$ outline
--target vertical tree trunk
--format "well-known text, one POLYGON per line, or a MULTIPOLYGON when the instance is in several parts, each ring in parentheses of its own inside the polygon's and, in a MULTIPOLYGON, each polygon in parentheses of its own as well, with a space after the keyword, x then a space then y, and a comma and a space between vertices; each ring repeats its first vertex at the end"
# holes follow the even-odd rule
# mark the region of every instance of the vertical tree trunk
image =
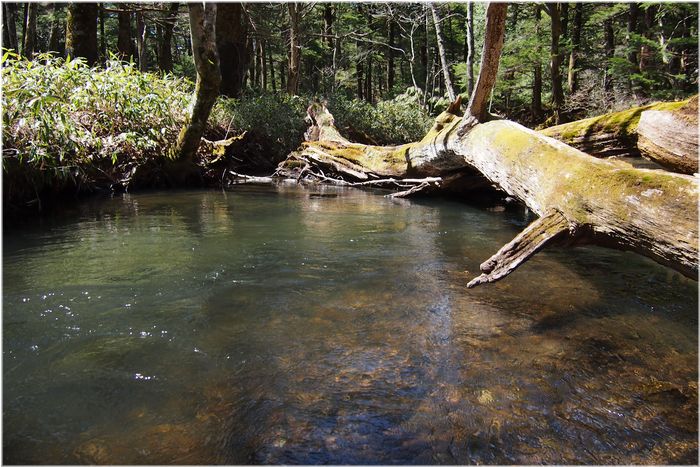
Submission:
POLYGON ((107 52, 105 30, 105 13, 103 5, 99 4, 98 5, 99 19, 100 41, 100 53, 101 61, 104 62, 107 58, 107 52))
MULTIPOLYGON (((653 36, 653 31, 657 7, 653 4, 649 4, 644 11, 644 25, 643 34, 646 39, 652 40, 653 36)), ((652 54, 650 47, 645 43, 643 43, 640 48, 638 69, 642 72, 646 70, 652 54)))
POLYGON ((52 5, 52 23, 50 35, 49 40, 49 51, 55 52, 61 54, 63 53, 60 42, 61 36, 61 23, 59 19, 59 11, 63 8, 63 4, 55 2, 52 5))
POLYGON ((395 81, 395 71, 394 60, 395 52, 392 48, 395 46, 396 34, 396 24, 392 18, 388 18, 388 35, 387 42, 388 46, 387 53, 387 91, 391 92, 394 87, 395 81))
POLYGON ((246 45, 247 29, 247 24, 244 19, 242 5, 238 3, 227 3, 217 3, 216 28, 216 43, 220 61, 221 77, 221 94, 229 97, 236 98, 240 97, 244 82, 250 56, 246 45))
POLYGON ((370 49, 367 56, 367 67, 365 75, 365 100, 369 103, 373 103, 373 91, 372 68, 373 62, 372 64, 373 52, 370 44, 370 49))
POLYGON ((532 100, 531 105, 534 123, 542 123, 544 113, 542 106, 542 65, 540 61, 541 49, 540 47, 539 36, 541 24, 541 5, 535 4, 534 6, 535 18, 535 36, 537 37, 536 56, 533 72, 533 79, 532 100))
POLYGON ((270 79, 271 87, 272 91, 276 93, 277 91, 275 75, 275 71, 272 53, 272 48, 269 46, 267 47, 269 64, 270 75, 270 79))
POLYGON ((120 9, 118 13, 118 27, 117 48, 118 54, 121 60, 129 60, 133 55, 132 38, 131 19, 132 15, 130 11, 128 10, 126 5, 120 5, 120 9))
POLYGON ((294 96, 298 91, 301 55, 300 34, 301 4, 293 3, 287 3, 290 22, 290 50, 287 77, 287 93, 294 96))
POLYGON ((72 57, 84 57, 89 65, 94 65, 97 61, 98 56, 97 35, 97 24, 98 8, 96 3, 70 3, 68 6, 68 17, 66 31, 66 54, 72 57))
POLYGON ((612 18, 608 18, 604 20, 605 40, 605 49, 606 61, 605 65, 604 88, 605 92, 611 92, 613 89, 613 82, 610 61, 614 56, 615 46, 615 39, 612 18))
POLYGON ((16 29, 17 7, 17 3, 2 2, 3 16, 3 44, 6 48, 11 49, 17 52, 19 51, 17 34, 16 29))
MULTIPOLYGON (((356 62, 356 74, 357 92, 357 96, 358 100, 363 100, 364 96, 363 78, 364 76, 364 63, 362 58, 359 56, 356 62)), ((358 56, 360 55, 361 46, 359 41, 357 41, 358 56)))
POLYGON ((473 117, 480 122, 487 120, 487 105, 490 93, 496 81, 500 57, 504 42, 506 18, 508 3, 489 3, 487 8, 484 41, 479 75, 465 115, 473 117))
POLYGON ((140 11, 136 11, 136 36, 137 46, 138 66, 140 71, 145 71, 147 68, 147 50, 146 46, 148 30, 146 25, 144 13, 140 11))
POLYGON ((32 2, 28 4, 28 10, 24 30, 22 54, 29 59, 32 59, 36 49, 37 23, 37 15, 38 3, 32 2))
POLYGON ((567 81, 569 93, 572 94, 577 91, 577 71, 576 69, 581 40, 581 33, 583 18, 583 3, 576 3, 575 8, 574 21, 571 42, 571 50, 569 58, 568 74, 567 81))
POLYGON ((213 3, 188 3, 193 56, 197 74, 196 85, 192 110, 187 123, 180 133, 173 154, 176 158, 186 161, 192 161, 195 156, 211 110, 219 93, 221 79, 216 41, 215 27, 217 20, 217 5, 213 3))
POLYGON ((179 5, 178 1, 170 4, 163 22, 162 31, 162 36, 160 40, 158 49, 159 69, 164 72, 173 72, 172 41, 173 31, 177 17, 179 5))
MULTIPOLYGON (((637 23, 639 11, 639 7, 637 3, 630 3, 629 6, 626 36, 627 48, 627 58, 629 62, 630 71, 630 75, 638 72, 638 56, 636 48, 633 44, 632 38, 633 34, 636 34, 637 28, 637 23)), ((630 92, 633 88, 631 79, 627 78, 627 84, 630 92)))
POLYGON ((260 40, 260 57, 261 83, 261 87, 263 91, 267 91, 267 72, 266 49, 266 43, 264 40, 260 40))
POLYGON ((438 52, 440 59, 445 86, 448 96, 451 102, 456 101, 456 96, 450 75, 450 71, 445 49, 440 21, 441 21, 439 13, 434 3, 430 3, 430 7, 433 19, 437 44, 438 52))
POLYGON ((466 56, 467 70, 467 90, 469 95, 471 96, 474 86, 474 71, 473 67, 474 61, 474 30, 473 7, 473 0, 468 0, 467 10, 466 29, 467 57, 466 56))
POLYGON ((324 4, 324 11, 323 15, 324 23, 324 40, 330 50, 333 50, 334 45, 333 42, 333 34, 334 12, 332 4, 324 4))
POLYGON ((562 58, 559 46, 560 38, 562 30, 561 19, 561 4, 557 3, 546 3, 547 10, 551 19, 551 35, 550 58, 550 72, 552 84, 552 102, 554 109, 554 120, 555 124, 563 123, 562 110, 564 102, 564 97, 562 83, 561 68, 562 58))

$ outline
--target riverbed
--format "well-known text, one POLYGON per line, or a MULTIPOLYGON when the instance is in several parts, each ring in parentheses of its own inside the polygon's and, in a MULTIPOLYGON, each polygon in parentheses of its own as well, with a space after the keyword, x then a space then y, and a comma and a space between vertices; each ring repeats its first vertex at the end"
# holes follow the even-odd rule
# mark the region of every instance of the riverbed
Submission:
POLYGON ((188 191, 133 194, 83 201, 58 212, 22 222, 5 222, 3 237, 3 459, 5 463, 212 464, 228 463, 435 464, 497 463, 698 464, 698 284, 639 255, 593 247, 551 248, 537 255, 505 280, 473 289, 465 287, 483 262, 533 219, 525 208, 496 204, 476 206, 448 199, 396 200, 352 188, 279 186, 240 186, 230 191, 188 191))

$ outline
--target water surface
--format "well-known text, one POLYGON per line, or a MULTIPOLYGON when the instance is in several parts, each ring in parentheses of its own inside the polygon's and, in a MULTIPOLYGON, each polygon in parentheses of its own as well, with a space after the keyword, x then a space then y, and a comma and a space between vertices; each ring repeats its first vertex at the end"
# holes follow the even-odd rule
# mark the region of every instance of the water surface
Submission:
POLYGON ((503 282, 469 290, 465 286, 486 259, 532 220, 523 209, 477 208, 453 201, 393 201, 368 192, 333 188, 281 187, 241 187, 232 192, 187 192, 140 194, 86 202, 53 217, 16 225, 6 223, 3 238, 3 453, 5 463, 238 463, 431 464, 500 463, 697 463, 697 284, 638 255, 590 247, 542 252, 503 282))

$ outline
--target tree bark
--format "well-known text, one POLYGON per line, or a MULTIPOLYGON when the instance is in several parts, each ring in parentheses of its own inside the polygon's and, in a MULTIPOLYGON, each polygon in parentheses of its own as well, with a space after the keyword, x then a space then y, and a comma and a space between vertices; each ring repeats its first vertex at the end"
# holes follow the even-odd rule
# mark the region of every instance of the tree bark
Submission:
POLYGON ((430 7, 433 19, 438 50, 438 52, 440 59, 445 86, 450 102, 456 101, 456 94, 451 80, 449 65, 446 54, 440 21, 441 21, 440 16, 434 3, 430 3, 430 7))
POLYGON ((6 48, 14 50, 15 52, 19 52, 16 27, 17 9, 17 3, 4 2, 2 3, 3 15, 3 43, 6 48))
POLYGON ((574 17, 574 22, 571 41, 571 49, 569 57, 568 74, 567 78, 568 90, 571 95, 578 90, 577 73, 576 67, 581 41, 581 32, 583 20, 583 3, 576 3, 574 17))
POLYGON ((137 10, 136 15, 136 43, 138 63, 138 69, 144 72, 147 68, 147 50, 146 46, 148 30, 143 12, 137 10))
MULTIPOLYGON (((544 113, 542 105, 542 65, 539 58, 541 50, 538 39, 537 38, 536 56, 533 72, 533 82, 531 106, 534 123, 539 123, 543 121, 544 113)), ((535 19, 535 33, 536 37, 539 38, 540 27, 541 23, 541 6, 536 4, 534 5, 535 19)))
POLYGON ((605 66, 604 89, 607 93, 613 90, 613 84, 610 61, 614 56, 615 46, 615 40, 612 18, 606 18, 604 22, 605 38, 605 51, 606 61, 605 66))
POLYGON ((637 146, 643 156, 656 162, 671 171, 688 174, 698 173, 698 95, 688 101, 685 106, 672 110, 648 110, 642 111, 637 128, 638 141, 637 146))
MULTIPOLYGON (((322 104, 314 104, 307 110, 312 126, 305 144, 280 165, 276 174, 332 183, 359 186, 379 186, 420 176, 425 178, 404 193, 414 193, 436 185, 445 187, 466 169, 476 170, 501 190, 521 201, 540 218, 479 267, 483 273, 469 283, 469 287, 500 280, 545 246, 557 240, 565 240, 568 244, 589 243, 635 251, 697 280, 698 264, 698 182, 694 177, 662 171, 636 169, 624 162, 596 159, 576 149, 510 121, 498 120, 478 124, 474 116, 482 109, 471 100, 468 113, 462 118, 456 115, 460 102, 456 102, 437 118, 432 128, 420 142, 388 147, 371 146, 351 143, 336 130, 332 116, 322 104)), ((483 66, 498 57, 491 56, 503 40, 506 5, 489 4, 482 69, 474 94, 487 94, 491 90, 483 83, 493 82, 492 78, 482 78, 481 74, 492 75, 494 66, 483 66)))
POLYGON ((316 141, 309 141, 279 166, 277 175, 300 179, 305 174, 312 180, 352 186, 403 186, 412 183, 414 192, 424 187, 446 186, 464 169, 475 169, 501 190, 523 202, 528 208, 541 217, 481 266, 482 274, 468 284, 472 286, 501 279, 546 245, 556 240, 564 240, 569 244, 592 244, 634 251, 675 269, 689 277, 697 279, 698 237, 697 197, 698 184, 694 177, 657 170, 637 169, 622 161, 596 159, 574 148, 510 121, 498 120, 474 125, 473 120, 445 112, 437 118, 434 126, 420 142, 390 147, 369 146, 348 142, 335 128, 332 115, 324 107, 308 111, 315 128, 316 141))
POLYGON ((387 41, 388 45, 387 52, 387 91, 391 92, 394 87, 395 81, 395 70, 394 61, 395 51, 392 49, 395 45, 396 35, 396 25, 394 20, 390 16, 387 20, 388 24, 388 34, 387 41))
POLYGON ((124 7, 117 13, 118 23, 117 52, 121 60, 129 60, 133 55, 132 35, 131 22, 132 13, 124 7))
POLYGON ((247 29, 243 14, 243 9, 241 3, 217 3, 216 28, 216 44, 220 60, 221 74, 221 81, 220 94, 234 98, 240 97, 250 58, 246 45, 247 29))
POLYGON ((84 57, 89 65, 93 65, 97 62, 98 56, 97 33, 97 27, 98 7, 96 3, 70 3, 68 6, 68 17, 66 31, 66 54, 72 57, 84 57))
POLYGON ((177 160, 192 161, 195 156, 205 129, 208 117, 219 93, 221 78, 217 48, 215 28, 217 18, 217 5, 213 3, 188 3, 193 55, 197 76, 194 98, 192 105, 192 110, 187 122, 179 135, 173 154, 177 160))
POLYGON ((556 125, 562 123, 562 110, 564 102, 564 97, 562 85, 561 66, 562 58, 559 46, 560 37, 562 32, 561 17, 561 4, 557 3, 546 3, 547 11, 551 19, 551 34, 550 57, 550 71, 552 87, 552 104, 554 108, 554 121, 556 125))
POLYGON ((466 32, 467 54, 466 58, 467 68, 467 92, 471 97, 474 87, 474 72, 473 68, 474 62, 474 30, 473 7, 473 0, 468 0, 466 24, 466 32))
POLYGON ((162 28, 162 37, 158 44, 159 48, 158 59, 159 69, 164 72, 172 72, 173 68, 172 47, 172 41, 173 31, 177 17, 179 5, 178 1, 169 4, 168 10, 166 12, 162 28))
POLYGON ((683 173, 693 173, 697 171, 697 138, 698 134, 697 105, 697 96, 683 101, 657 103, 551 127, 541 131, 542 134, 555 138, 594 157, 637 157, 642 155, 673 171, 683 173))
POLYGON ((485 121, 487 117, 487 106, 490 93, 496 81, 501 51, 503 46, 507 11, 507 3, 489 3, 487 9, 487 15, 485 29, 484 42, 479 75, 468 105, 467 114, 479 121, 485 121))
POLYGON ((301 11, 302 5, 297 3, 287 3, 290 23, 290 46, 289 61, 287 73, 287 93, 294 96, 298 92, 300 73, 301 50, 300 39, 300 29, 301 11))
POLYGON ((26 20, 26 24, 24 28, 23 47, 22 54, 29 59, 32 59, 36 50, 37 24, 37 15, 38 3, 33 2, 28 4, 28 11, 26 20))

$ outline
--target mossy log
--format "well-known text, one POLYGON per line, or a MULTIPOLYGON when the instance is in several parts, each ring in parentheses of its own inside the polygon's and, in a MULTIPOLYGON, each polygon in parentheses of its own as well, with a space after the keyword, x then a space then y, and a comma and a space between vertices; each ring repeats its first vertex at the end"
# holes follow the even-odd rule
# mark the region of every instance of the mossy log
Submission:
POLYGON ((669 170, 682 173, 693 173, 697 171, 697 137, 698 133, 697 110, 697 96, 682 101, 656 103, 546 128, 540 131, 544 135, 552 137, 595 157, 625 156, 634 157, 643 156, 663 166, 669 170))
POLYGON ((443 179, 459 177, 466 170, 477 171, 491 183, 522 202, 541 218, 481 266, 483 274, 468 285, 497 281, 507 275, 552 240, 563 240, 570 244, 590 243, 638 252, 697 280, 698 242, 698 180, 691 176, 661 171, 635 168, 626 162, 594 158, 559 141, 510 121, 500 120, 478 123, 472 118, 461 118, 453 113, 458 106, 453 106, 438 117, 430 131, 420 142, 390 147, 369 146, 348 142, 335 128, 332 115, 318 103, 308 110, 313 126, 309 134, 312 138, 280 165, 276 175, 301 179, 358 183, 389 178, 429 177, 441 180, 431 186, 440 188, 443 179))
POLYGON ((653 109, 642 112, 637 128, 638 141, 637 146, 643 156, 654 161, 671 171, 689 174, 698 173, 698 99, 696 95, 684 106, 674 110, 653 109))

